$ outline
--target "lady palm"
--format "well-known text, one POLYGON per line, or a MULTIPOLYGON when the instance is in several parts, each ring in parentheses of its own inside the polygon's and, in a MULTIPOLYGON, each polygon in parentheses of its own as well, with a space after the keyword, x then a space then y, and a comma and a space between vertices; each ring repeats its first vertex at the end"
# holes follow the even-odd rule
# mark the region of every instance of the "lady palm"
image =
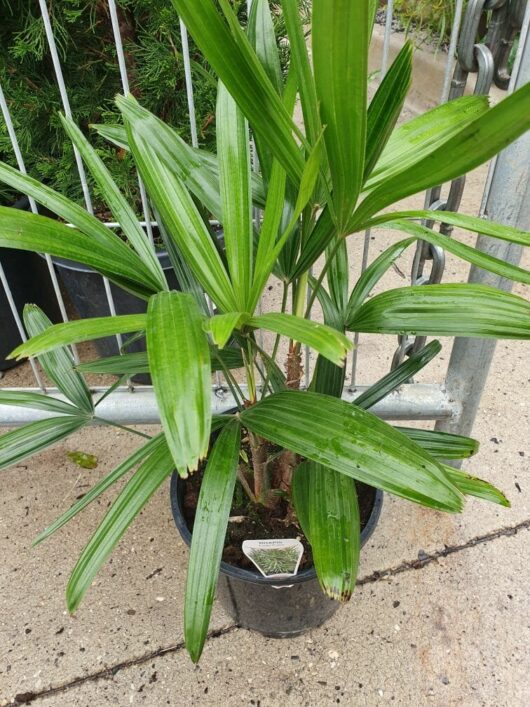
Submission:
MULTIPOLYGON (((9 167, 0 165, 0 179, 27 193, 75 227, 6 208, 1 210, 0 246, 40 251, 83 262, 149 303, 146 314, 86 320, 52 326, 36 308, 26 310, 25 321, 32 338, 13 353, 17 357, 35 355, 69 401, 65 404, 37 394, 2 393, 0 402, 45 408, 56 416, 7 434, 0 441, 0 463, 4 467, 43 448, 98 417, 81 372, 110 372, 123 376, 150 371, 164 429, 110 474, 36 539, 48 537, 125 473, 139 465, 81 555, 68 585, 67 602, 72 612, 131 521, 175 467, 182 477, 194 472, 208 453, 211 432, 218 431, 205 469, 193 535, 185 607, 186 642, 193 660, 198 660, 206 634, 240 458, 242 428, 248 432, 253 454, 242 479, 254 503, 274 504, 265 451, 270 442, 282 457, 281 489, 288 494, 309 541, 323 590, 335 599, 348 600, 355 583, 361 529, 353 478, 428 507, 458 513, 468 493, 507 506, 505 497, 490 485, 442 463, 477 451, 473 439, 389 426, 367 410, 432 360, 441 347, 434 341, 350 404, 341 400, 344 358, 352 346, 346 332, 529 338, 530 305, 519 297, 477 285, 438 285, 390 290, 366 300, 375 285, 407 247, 423 239, 476 265, 519 282, 530 283, 529 273, 423 227, 421 219, 440 220, 440 213, 384 211, 402 198, 457 177, 485 161, 524 132, 530 124, 530 86, 520 90, 491 110, 481 96, 458 99, 395 129, 411 78, 411 46, 404 46, 368 106, 367 57, 375 3, 340 0, 314 0, 313 69, 310 65, 295 0, 282 1, 292 51, 288 77, 282 77, 267 1, 254 0, 248 37, 242 32, 226 0, 173 0, 176 8, 220 79, 217 112, 217 156, 186 146, 175 132, 129 97, 118 97, 124 125, 97 128, 108 139, 131 151, 145 185, 183 291, 170 293, 152 247, 100 160, 71 120, 62 120, 121 227, 126 243, 73 203, 9 167), (80 340, 145 331, 147 354, 127 354, 74 367, 66 346, 80 340), (385 250, 350 288, 346 238, 383 225, 408 236, 385 250), (239 407, 237 414, 211 415, 211 370, 223 370, 239 407), (293 310, 257 314, 260 296, 272 274, 281 280, 293 310), (290 340, 285 372, 277 360, 278 346, 264 352, 254 334, 259 328, 290 340), (309 391, 301 391, 300 344, 309 346, 319 354, 309 391), (307 288, 322 306, 325 324, 312 321, 306 301, 307 288), (251 173, 248 124, 256 141, 262 175, 251 173), (219 252, 209 226, 210 217, 224 226, 225 251, 219 252), (303 108, 303 131, 291 119, 297 96, 303 108), (240 386, 232 369, 244 368, 247 387, 240 386), (309 274, 321 255, 325 262, 317 278, 309 274), (204 292, 217 308, 212 316, 204 292), (335 537, 345 538, 343 548, 336 548, 335 537)), ((443 222, 516 243, 530 245, 529 234, 480 219, 444 212, 443 222)))

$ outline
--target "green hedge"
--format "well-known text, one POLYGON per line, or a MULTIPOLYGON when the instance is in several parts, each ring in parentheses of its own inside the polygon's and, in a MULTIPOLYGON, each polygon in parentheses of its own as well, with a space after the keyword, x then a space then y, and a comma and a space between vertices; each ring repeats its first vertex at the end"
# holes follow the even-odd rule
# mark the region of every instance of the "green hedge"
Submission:
MULTIPOLYGON (((24 0, 6 0, 7 6, 0 27, 0 78, 10 109, 21 148, 29 173, 81 203, 82 195, 71 147, 61 128, 57 114, 61 104, 38 5, 24 0)), ((122 89, 106 0, 62 0, 49 4, 51 16, 74 117, 87 134, 91 123, 117 121, 113 98, 122 89)), ((121 29, 132 93, 148 108, 176 127, 184 138, 189 138, 189 123, 178 20, 169 0, 117 0, 121 29)), ((190 39, 193 68, 199 139, 203 147, 214 148, 216 79, 190 39)), ((109 166, 121 189, 138 205, 137 188, 129 156, 91 133, 91 139, 109 166)), ((14 158, 4 122, 0 119, 0 158, 14 165, 14 158)), ((17 195, 0 184, 0 203, 12 203, 17 195)), ((246 0, 232 0, 242 22, 246 22, 246 0)), ((286 35, 278 8, 275 3, 278 40, 286 35)), ((105 212, 98 193, 94 190, 97 211, 105 212)), ((301 0, 305 12, 308 0, 301 0)))

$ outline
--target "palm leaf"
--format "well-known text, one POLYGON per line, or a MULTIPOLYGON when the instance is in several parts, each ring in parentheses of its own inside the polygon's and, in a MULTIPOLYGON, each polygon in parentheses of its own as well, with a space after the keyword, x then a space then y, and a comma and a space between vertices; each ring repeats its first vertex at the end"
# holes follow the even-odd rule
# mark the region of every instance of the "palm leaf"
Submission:
POLYGON ((447 236, 438 233, 420 224, 405 220, 395 220, 387 223, 386 228, 400 231, 413 235, 418 239, 440 247, 458 257, 476 266, 505 278, 530 285, 530 272, 522 268, 490 255, 447 236))
POLYGON ((488 98, 484 96, 466 96, 451 101, 436 107, 413 119, 396 129, 390 138, 365 186, 368 190, 374 188, 403 170, 411 166, 436 150, 449 139, 460 132, 463 128, 488 110, 488 98))
POLYGON ((481 218, 445 211, 416 210, 383 214, 367 222, 368 227, 376 227, 380 225, 405 219, 420 219, 431 220, 459 227, 467 230, 525 246, 530 246, 530 236, 528 232, 481 218))
POLYGON ((220 81, 217 102, 217 141, 220 175, 220 190, 222 206, 222 219, 228 268, 238 308, 245 312, 248 305, 253 271, 253 233, 250 176, 251 171, 248 123, 241 111, 222 83, 220 81))
POLYGON ((104 493, 107 489, 115 483, 136 465, 141 462, 154 451, 163 447, 166 449, 167 455, 169 454, 163 433, 159 434, 137 450, 95 485, 65 512, 35 538, 32 544, 34 547, 50 536, 62 527, 84 509, 89 504, 104 493))
POLYGON ((158 290, 158 286, 145 266, 126 244, 102 226, 106 237, 93 238, 92 233, 82 233, 59 222, 40 215, 0 206, 0 220, 2 224, 0 231, 0 247, 43 253, 79 262, 91 267, 114 282, 119 286, 141 298, 146 299, 158 290))
POLYGON ((108 336, 139 331, 145 329, 146 323, 146 314, 140 314, 126 315, 92 318, 53 325, 20 345, 7 357, 18 360, 25 357, 40 355, 59 347, 108 336))
POLYGON ((486 481, 473 476, 449 466, 444 465, 445 473, 452 482, 463 494, 472 496, 506 507, 511 507, 510 501, 507 498, 501 491, 486 481))
POLYGON ((128 123, 128 133, 129 141, 139 172, 171 238, 175 239, 178 247, 197 279, 215 303, 225 311, 233 311, 237 310, 234 292, 220 256, 192 198, 181 180, 167 168, 153 148, 149 122, 145 122, 142 114, 137 113, 134 98, 118 98, 118 105, 128 123))
POLYGON ((471 284, 443 284, 393 289, 377 295, 358 309, 346 326, 349 330, 370 333, 399 334, 409 333, 419 335, 480 337, 485 338, 530 339, 530 304, 520 297, 486 286, 471 284))
POLYGON ((372 407, 403 384, 409 382, 412 376, 424 368, 441 350, 441 343, 436 340, 431 342, 421 350, 412 354, 409 358, 387 374, 381 378, 378 382, 371 386, 354 400, 354 404, 364 409, 368 409, 372 407))
MULTIPOLYGON (((410 167, 404 167, 394 176, 388 177, 366 197, 353 218, 352 225, 361 224, 370 216, 378 212, 383 208, 408 196, 459 177, 482 164, 513 142, 529 128, 530 102, 530 83, 513 93, 487 112, 481 115, 440 144, 436 149, 417 161, 410 167)), ((461 120, 457 114, 455 122, 461 120)))
POLYGON ((407 41, 399 53, 381 82, 368 108, 366 148, 364 179, 368 177, 372 171, 387 143, 397 122, 411 84, 413 47, 411 42, 407 41))
POLYGON ((20 391, 0 390, 0 405, 6 405, 18 407, 22 407, 54 413, 69 415, 74 415, 79 414, 78 408, 68 403, 45 394, 20 391))
POLYGON ((207 632, 215 593, 229 515, 232 502, 239 456, 240 440, 240 422, 234 419, 225 426, 212 448, 202 481, 193 530, 185 594, 184 626, 186 647, 194 663, 198 662, 201 655, 207 632))
POLYGON ((83 158, 100 189, 108 206, 123 230, 130 244, 145 265, 151 272, 153 279, 157 281, 160 290, 167 290, 167 283, 161 265, 145 232, 139 224, 136 214, 120 192, 110 173, 96 152, 71 118, 66 118, 60 114, 61 121, 65 130, 83 158))
MULTIPOLYGON (((47 376, 54 382, 57 387, 78 409, 91 415, 94 409, 92 397, 83 377, 74 367, 75 362, 69 350, 63 346, 39 357, 39 362, 47 376)), ((23 316, 26 329, 30 337, 34 336, 50 328, 53 324, 38 306, 29 304, 25 306, 23 316)))
POLYGON ((179 474, 183 476, 197 469, 199 460, 205 456, 208 450, 211 420, 211 379, 210 356, 207 338, 202 328, 203 317, 191 295, 174 292, 156 294, 150 301, 147 316, 147 345, 150 371, 168 446, 179 474))
POLYGON ((86 425, 89 420, 87 416, 63 415, 59 417, 53 417, 37 421, 11 431, 0 437, 0 469, 18 463, 24 459, 52 445, 86 425))
POLYGON ((366 141, 366 125, 369 25, 369 11, 367 2, 352 2, 348 0, 313 0, 312 42, 315 82, 321 115, 333 188, 333 198, 339 231, 341 233, 348 222, 362 187, 366 141))
POLYGON ((337 365, 343 365, 348 351, 352 349, 352 344, 342 333, 330 327, 289 314, 275 313, 269 313, 251 318, 246 322, 250 326, 266 329, 300 342, 311 347, 337 365))
POLYGON ((172 0, 174 6, 200 49, 214 70, 241 108, 259 137, 269 145, 272 152, 295 181, 299 179, 302 172, 303 158, 293 136, 293 131, 299 133, 270 80, 264 68, 256 55, 230 7, 223 1, 222 6, 228 25, 212 0, 172 0))
POLYGON ((292 490, 294 506, 305 534, 311 544, 314 563, 322 590, 331 598, 343 602, 349 601, 355 587, 360 551, 360 515, 355 484, 345 475, 317 463, 309 461, 299 465, 294 473, 292 490))
POLYGON ((174 467, 173 461, 165 445, 160 445, 146 458, 115 501, 83 551, 75 566, 67 586, 66 599, 69 612, 74 613, 97 573, 103 565, 129 526, 164 480, 170 475, 174 467))
POLYGON ((253 432, 309 459, 363 482, 415 502, 438 509, 455 512, 462 509, 462 497, 448 480, 440 464, 432 457, 404 435, 373 415, 344 401, 316 393, 296 391, 285 391, 266 398, 241 413, 242 424, 253 432))
POLYGON ((456 459, 462 459, 470 457, 477 453, 479 448, 479 443, 475 440, 471 438, 459 435, 431 430, 425 430, 413 428, 397 427, 401 432, 411 439, 437 459, 441 460, 456 459))

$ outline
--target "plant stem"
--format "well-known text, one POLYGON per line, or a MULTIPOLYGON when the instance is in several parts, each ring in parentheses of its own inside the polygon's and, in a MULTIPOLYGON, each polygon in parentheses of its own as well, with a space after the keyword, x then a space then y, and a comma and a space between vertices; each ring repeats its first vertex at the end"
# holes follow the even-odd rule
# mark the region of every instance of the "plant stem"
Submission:
POLYGON ((247 338, 247 350, 243 349, 243 355, 249 395, 249 400, 252 405, 256 402, 256 385, 254 367, 254 355, 252 351, 252 346, 250 338, 247 338))
MULTIPOLYGON (((285 313, 287 303, 289 287, 288 283, 283 282, 283 288, 281 308, 281 314, 285 313)), ((271 354, 271 358, 273 362, 275 362, 278 351, 281 335, 277 334, 275 338, 273 349, 271 354)))
POLYGON ((267 496, 270 486, 267 468, 266 445, 263 439, 249 431, 249 438, 252 456, 252 462, 254 477, 254 493, 256 501, 267 506, 267 496))
POLYGON ((309 317, 310 312, 316 298, 318 291, 322 284, 325 276, 331 264, 333 258, 337 252, 341 242, 341 238, 337 238, 337 240, 330 254, 326 259, 324 266, 317 280, 313 289, 306 308, 305 317, 309 317))
POLYGON ((238 479, 240 482, 243 489, 249 498, 252 503, 256 503, 256 497, 253 492, 246 477, 245 472, 242 464, 238 465, 237 474, 238 479))
POLYGON ((143 437, 147 439, 152 439, 152 436, 137 430, 127 427, 116 422, 111 421, 95 416, 93 420, 111 426, 116 427, 123 430, 143 437))

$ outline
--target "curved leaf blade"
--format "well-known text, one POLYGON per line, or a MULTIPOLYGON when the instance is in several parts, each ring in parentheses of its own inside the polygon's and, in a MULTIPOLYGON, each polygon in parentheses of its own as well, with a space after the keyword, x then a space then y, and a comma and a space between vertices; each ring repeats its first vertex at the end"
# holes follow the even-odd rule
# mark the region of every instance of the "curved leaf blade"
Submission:
POLYGON ((491 221, 485 218, 469 216, 465 214, 443 211, 415 210, 417 211, 392 212, 378 216, 367 223, 367 227, 376 227, 387 222, 405 219, 421 219, 430 220, 459 227, 463 229, 525 246, 530 246, 530 234, 525 231, 491 221))
POLYGON ((38 215, 7 207, 0 206, 0 219, 2 226, 0 230, 0 247, 44 253, 82 263, 91 267, 124 289, 144 299, 159 290, 141 261, 126 244, 102 226, 107 240, 93 239, 91 233, 84 234, 57 221, 38 215))
POLYGON ((479 442, 471 438, 459 435, 431 430, 425 430, 413 428, 401 427, 397 427, 400 431, 428 452, 438 460, 459 459, 469 458, 478 452, 479 446, 479 442))
POLYGON ((412 75, 412 60, 413 46, 409 39, 404 45, 390 67, 380 84, 368 108, 366 148, 364 180, 369 176, 386 145, 397 122, 410 87, 412 75))
POLYGON ((253 268, 253 232, 252 215, 250 145, 248 124, 243 114, 223 84, 219 82, 216 119, 222 216, 227 264, 238 307, 242 312, 248 308, 253 268))
POLYGON ((185 595, 184 626, 186 647, 194 663, 199 662, 208 629, 222 555, 224 543, 236 479, 240 444, 240 422, 234 419, 226 424, 216 441, 211 451, 202 482, 192 536, 185 595))
POLYGON ((54 417, 34 422, 6 433, 0 437, 0 469, 10 466, 52 445, 81 428, 90 420, 86 417, 69 415, 54 417))
POLYGON ((385 227, 416 236, 419 239, 440 247, 458 257, 476 266, 505 278, 526 284, 530 284, 530 272, 522 268, 492 256, 482 251, 467 245, 447 236, 438 233, 420 224, 405 220, 388 221, 385 227))
POLYGON ((264 68, 252 48, 231 8, 223 1, 222 6, 227 23, 212 0, 172 0, 173 5, 196 42, 216 73, 238 103, 259 137, 269 145, 272 152, 282 164, 293 180, 297 181, 302 173, 303 158, 293 136, 293 132, 298 133, 290 116, 281 101, 264 68))
POLYGON ((265 329, 290 338, 309 346, 334 363, 339 366, 344 365, 344 359, 353 346, 351 342, 340 332, 328 326, 292 315, 279 313, 270 313, 251 318, 246 322, 250 326, 265 329))
POLYGON ((396 129, 390 138, 365 187, 369 189, 373 188, 404 169, 411 166, 421 159, 435 150, 450 138, 456 134, 466 125, 472 122, 479 116, 487 111, 489 107, 488 98, 484 96, 465 96, 448 102, 412 119, 396 129))
POLYGON ((145 314, 115 316, 92 318, 57 324, 50 327, 18 346, 8 357, 19 359, 29 356, 38 356, 53 350, 59 347, 112 335, 136 332, 145 329, 147 318, 145 314))
POLYGON ((354 404, 366 410, 372 407, 377 403, 403 384, 409 382, 413 375, 421 370, 438 355, 442 348, 440 342, 436 340, 431 342, 421 350, 414 353, 406 360, 395 369, 384 376, 376 383, 366 390, 354 400, 354 404))
POLYGON ((202 328, 203 318, 193 298, 188 294, 169 292, 159 294, 151 298, 148 309, 146 334, 149 366, 166 440, 178 472, 185 478, 189 472, 197 469, 199 461, 208 451, 211 421, 211 377, 210 354, 206 335, 202 328))
POLYGON ((463 494, 472 496, 509 508, 511 504, 504 493, 485 480, 472 476, 451 466, 443 465, 447 476, 452 482, 463 494))
POLYGON ((321 587, 327 596, 337 601, 348 602, 355 588, 360 552, 360 516, 356 488, 352 479, 343 474, 311 461, 307 461, 297 467, 293 480, 293 501, 303 529, 312 547, 313 559, 321 587))
MULTIPOLYGON (((92 397, 83 377, 74 367, 75 362, 68 348, 62 347, 39 356, 39 362, 48 377, 55 383, 57 387, 78 409, 92 415, 94 408, 92 397)), ((38 306, 27 304, 24 309, 23 316, 26 329, 30 337, 37 335, 51 327, 52 323, 38 306)))
POLYGON ((348 223, 360 192, 363 180, 366 139, 366 125, 369 25, 369 12, 368 3, 348 0, 313 0, 312 40, 314 75, 322 122, 325 127, 324 135, 333 187, 333 198, 339 231, 348 223))
POLYGON ((375 286, 395 262, 409 246, 417 240, 416 238, 410 238, 392 245, 386 249, 371 263, 359 277, 351 293, 346 310, 345 317, 346 322, 351 321, 356 311, 366 299, 375 286))
POLYGON ((235 312, 222 315, 216 315, 207 320, 204 324, 204 329, 211 333, 214 343, 222 350, 229 340, 234 330, 239 328, 249 319, 249 315, 241 312, 235 312))
POLYGON ((120 192, 110 173, 101 159, 72 119, 59 114, 64 129, 78 150, 103 194, 107 204, 126 235, 129 242, 144 264, 150 271, 153 279, 157 282, 160 290, 167 290, 167 283, 161 265, 145 232, 140 225, 134 211, 120 192))
POLYGON ((224 311, 238 311, 232 285, 212 238, 190 194, 175 172, 168 169, 153 147, 152 131, 142 112, 137 110, 137 105, 132 97, 118 97, 117 103, 127 122, 129 143, 142 179, 170 237, 174 239, 179 249, 197 279, 215 303, 224 311))
POLYGON ((4 390, 0 389, 0 405, 8 405, 18 407, 24 407, 54 413, 69 415, 77 415, 79 411, 77 407, 48 395, 20 391, 4 390))
POLYGON ((517 339, 530 339, 530 303, 519 297, 490 287, 471 284, 443 284, 393 289, 378 295, 361 306, 346 327, 351 330, 368 333, 399 334, 408 333, 422 335, 517 339))
POLYGON ((76 610, 97 573, 103 565, 131 523, 165 479, 173 472, 174 464, 166 446, 161 443, 142 464, 115 501, 78 559, 68 583, 66 593, 67 608, 71 614, 76 610))
MULTIPOLYGON (((353 218, 355 223, 364 223, 368 217, 378 212, 383 208, 408 196, 459 177, 482 164, 506 147, 529 129, 530 99, 530 84, 527 84, 507 97, 494 107, 463 127, 459 131, 440 143, 438 147, 408 167, 402 167, 394 176, 388 177, 366 197, 353 218)), ((457 114, 454 119, 459 122, 460 118, 457 114)))
MULTIPOLYGON (((82 363, 77 366, 77 370, 84 373, 105 374, 117 375, 121 377, 125 375, 130 376, 138 374, 150 372, 148 360, 147 352, 137 352, 129 354, 118 355, 94 360, 82 363)), ((241 350, 233 347, 226 347, 221 350, 212 345, 210 348, 212 373, 223 368, 234 369, 242 368, 244 364, 243 362, 241 350), (219 362, 218 357, 222 360, 222 367, 219 362)))
MULTIPOLYGON (((136 451, 96 484, 64 513, 60 516, 49 526, 42 531, 32 542, 32 546, 36 546, 49 537, 72 519, 93 501, 101 495, 111 486, 136 465, 141 462, 154 451, 162 446, 167 447, 163 433, 160 433, 136 451)), ((168 449, 166 454, 169 455, 168 449)))
POLYGON ((341 400, 315 393, 296 391, 286 391, 268 397, 241 413, 242 424, 261 436, 316 462, 363 482, 420 504, 446 511, 457 512, 462 509, 463 498, 448 480, 440 464, 408 438, 370 413, 341 400))

